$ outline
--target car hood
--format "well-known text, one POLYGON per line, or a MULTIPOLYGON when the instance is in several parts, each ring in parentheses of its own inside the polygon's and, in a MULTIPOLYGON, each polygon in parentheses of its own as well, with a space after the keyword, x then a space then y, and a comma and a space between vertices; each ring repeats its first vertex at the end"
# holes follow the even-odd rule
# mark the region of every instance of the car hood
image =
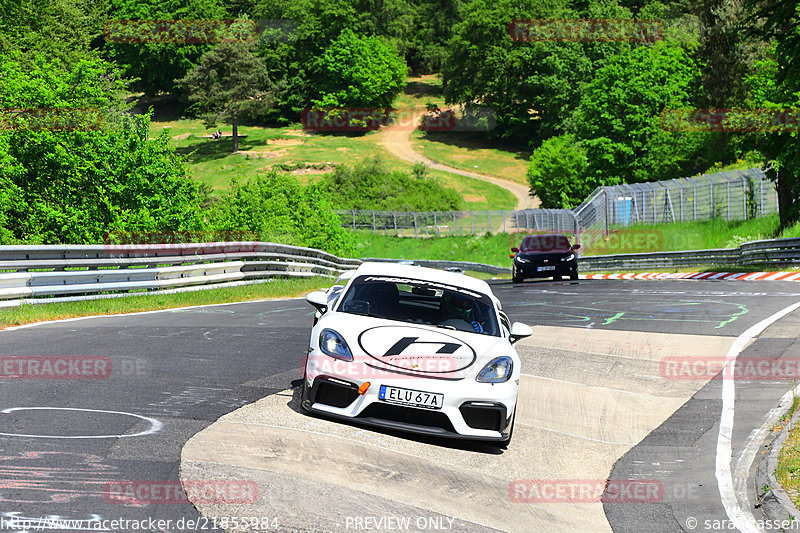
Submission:
POLYGON ((505 355, 517 357, 508 340, 504 338, 418 324, 408 323, 344 313, 331 313, 320 321, 322 327, 334 330, 344 338, 353 354, 355 363, 359 362, 374 371, 378 371, 388 377, 404 375, 445 379, 460 379, 478 374, 489 361, 499 356, 505 355))

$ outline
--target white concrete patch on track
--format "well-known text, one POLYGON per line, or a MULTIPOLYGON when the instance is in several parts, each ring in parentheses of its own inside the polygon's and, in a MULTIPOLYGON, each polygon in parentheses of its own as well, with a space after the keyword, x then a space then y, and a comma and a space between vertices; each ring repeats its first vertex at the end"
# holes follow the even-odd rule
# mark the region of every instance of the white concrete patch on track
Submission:
MULTIPOLYGON (((438 441, 378 431, 303 414, 299 406, 299 388, 267 397, 227 415, 190 439, 181 452, 181 474, 184 479, 212 479, 234 475, 258 482, 263 497, 246 514, 274 516, 289 530, 347 531, 345 519, 354 513, 377 513, 410 516, 442 516, 455 520, 454 531, 610 531, 601 502, 519 503, 510 498, 511 483, 516 480, 605 481, 617 459, 657 427, 707 382, 699 380, 669 380, 660 375, 660 359, 669 356, 722 357, 733 342, 733 337, 688 335, 536 326, 532 337, 517 344, 524 364, 514 441, 502 454, 494 445, 438 441)), ((199 504, 198 509, 207 516, 233 515, 230 507, 199 504)))

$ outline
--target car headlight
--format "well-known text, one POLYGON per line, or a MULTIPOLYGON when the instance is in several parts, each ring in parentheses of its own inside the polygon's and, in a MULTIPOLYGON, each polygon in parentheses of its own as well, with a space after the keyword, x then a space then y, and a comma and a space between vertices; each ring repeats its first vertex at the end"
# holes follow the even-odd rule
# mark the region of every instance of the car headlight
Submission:
POLYGON ((574 253, 570 253, 569 255, 562 258, 561 257, 561 261, 572 261, 576 257, 574 253))
POLYGON ((507 356, 502 356, 494 359, 485 365, 476 378, 476 381, 487 383, 502 383, 509 380, 513 371, 513 362, 511 358, 507 356))
POLYGON ((515 259, 516 262, 521 263, 527 263, 531 262, 527 259, 519 256, 516 256, 515 259))
POLYGON ((327 355, 334 358, 346 361, 353 361, 353 356, 347 344, 340 334, 330 329, 323 329, 319 338, 319 345, 322 352, 327 355))

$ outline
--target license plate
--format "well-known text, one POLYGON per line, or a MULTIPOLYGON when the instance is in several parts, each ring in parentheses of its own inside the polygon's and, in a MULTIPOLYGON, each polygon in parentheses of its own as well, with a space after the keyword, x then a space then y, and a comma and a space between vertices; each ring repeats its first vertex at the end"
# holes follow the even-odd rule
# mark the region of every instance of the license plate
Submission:
POLYGON ((537 267, 537 271, 548 271, 555 270, 556 268, 556 266, 552 265, 554 266, 541 266, 537 267))
POLYGON ((379 399, 389 403, 432 409, 442 409, 444 394, 427 392, 381 385, 379 392, 379 399))

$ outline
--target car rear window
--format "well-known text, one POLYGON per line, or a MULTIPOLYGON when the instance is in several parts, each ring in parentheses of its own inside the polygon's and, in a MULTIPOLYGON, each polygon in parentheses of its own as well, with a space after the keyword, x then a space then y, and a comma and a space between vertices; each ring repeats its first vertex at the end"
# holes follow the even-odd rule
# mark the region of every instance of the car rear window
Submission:
POLYGON ((520 247, 520 251, 528 252, 535 251, 539 252, 556 251, 565 251, 570 249, 571 245, 568 238, 563 235, 532 235, 524 238, 520 247))

